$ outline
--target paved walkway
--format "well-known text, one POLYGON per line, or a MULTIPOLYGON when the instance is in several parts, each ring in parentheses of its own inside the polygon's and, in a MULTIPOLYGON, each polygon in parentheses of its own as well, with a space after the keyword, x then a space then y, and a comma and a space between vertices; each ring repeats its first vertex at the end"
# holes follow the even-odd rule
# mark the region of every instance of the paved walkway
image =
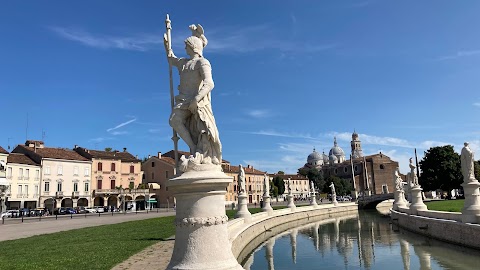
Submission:
POLYGON ((0 225, 0 241, 11 240, 29 237, 36 235, 48 234, 57 232, 102 225, 120 223, 128 221, 148 219, 158 217, 175 215, 174 211, 166 212, 161 212, 149 211, 148 213, 144 212, 139 212, 136 214, 133 212, 125 214, 119 213, 115 213, 113 216, 109 213, 105 213, 98 216, 98 214, 84 215, 83 214, 73 215, 74 219, 69 216, 59 216, 58 220, 53 217, 44 218, 40 221, 36 218, 26 218, 24 223, 20 223, 21 219, 17 218, 9 219, 11 218, 5 219, 5 224, 0 225))

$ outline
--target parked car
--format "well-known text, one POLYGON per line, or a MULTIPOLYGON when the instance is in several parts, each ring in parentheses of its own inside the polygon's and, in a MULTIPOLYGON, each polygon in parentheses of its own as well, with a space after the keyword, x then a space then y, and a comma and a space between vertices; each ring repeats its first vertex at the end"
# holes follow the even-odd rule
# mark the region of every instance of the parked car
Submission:
POLYGON ((0 218, 10 218, 12 217, 12 213, 8 211, 6 212, 2 212, 0 218))
POLYGON ((61 208, 57 208, 55 209, 53 214, 56 215, 63 215, 67 214, 67 212, 66 208, 62 207, 61 208))
POLYGON ((26 208, 22 208, 18 211, 20 212, 20 216, 28 217, 30 216, 30 212, 31 210, 26 208))
POLYGON ((81 214, 83 214, 87 212, 85 208, 86 207, 80 206, 76 206, 78 207, 74 207, 74 211, 75 209, 76 213, 81 214))
POLYGON ((102 206, 99 206, 95 207, 95 208, 97 212, 97 213, 101 213, 105 212, 104 207, 102 206))
POLYGON ((76 210, 70 207, 69 207, 67 208, 66 209, 66 214, 75 214, 78 212, 76 210))
POLYGON ((12 218, 17 217, 21 216, 20 215, 20 211, 18 210, 8 210, 7 213, 10 213, 12 218))
POLYGON ((86 209, 85 207, 85 211, 88 213, 97 213, 97 210, 96 209, 91 207, 87 207, 86 209))

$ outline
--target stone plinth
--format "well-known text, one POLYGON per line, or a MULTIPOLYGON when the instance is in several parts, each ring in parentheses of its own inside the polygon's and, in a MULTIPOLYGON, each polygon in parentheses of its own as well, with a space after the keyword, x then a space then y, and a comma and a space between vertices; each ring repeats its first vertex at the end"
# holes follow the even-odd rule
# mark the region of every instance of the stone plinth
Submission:
POLYGON ((411 187, 411 195, 412 193, 411 203, 409 207, 410 211, 410 214, 417 215, 417 214, 419 210, 423 211, 424 210, 428 210, 427 206, 423 203, 422 194, 422 188, 418 185, 411 187))
POLYGON ((337 206, 338 204, 336 197, 336 195, 334 196, 332 196, 332 202, 334 206, 337 206))
POLYGON ((480 194, 479 190, 480 184, 477 180, 462 184, 464 191, 465 198, 464 207, 462 210, 462 223, 479 223, 480 213, 480 194))
POLYGON ((314 193, 311 193, 310 198, 311 199, 310 204, 312 206, 318 206, 317 202, 316 201, 316 197, 314 193))
POLYGON ((289 194, 287 196, 288 202, 287 207, 291 209, 293 211, 295 211, 296 207, 294 203, 294 199, 293 195, 289 194))
POLYGON ((238 263, 231 250, 231 245, 228 238, 228 230, 227 226, 228 218, 225 213, 225 191, 228 184, 232 182, 232 178, 224 174, 218 165, 218 170, 200 171, 192 171, 186 172, 168 182, 169 189, 175 194, 176 200, 176 217, 175 224, 176 226, 175 243, 172 257, 167 269, 181 269, 218 270, 243 269, 238 263))
POLYGON ((268 212, 270 215, 273 211, 273 209, 270 204, 271 199, 269 195, 264 195, 263 198, 263 204, 262 211, 264 212, 268 212))
POLYGON ((238 196, 238 209, 235 217, 238 218, 244 218, 244 221, 247 223, 251 221, 251 214, 248 209, 248 196, 244 193, 243 193, 238 196))
POLYGON ((396 190, 394 193, 394 198, 393 209, 398 211, 399 209, 399 207, 405 207, 407 206, 405 200, 404 195, 404 191, 402 190, 396 190))

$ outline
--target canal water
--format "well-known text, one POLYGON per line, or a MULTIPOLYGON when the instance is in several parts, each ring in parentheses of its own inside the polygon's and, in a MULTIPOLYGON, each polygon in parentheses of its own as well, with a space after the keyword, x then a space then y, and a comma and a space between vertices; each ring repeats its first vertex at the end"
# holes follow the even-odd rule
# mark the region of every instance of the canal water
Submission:
POLYGON ((480 269, 480 251, 449 244, 408 232, 391 224, 390 217, 380 213, 376 210, 366 211, 361 210, 356 214, 343 217, 333 217, 325 218, 303 225, 284 230, 274 236, 266 236, 265 241, 255 248, 253 252, 245 256, 242 264, 245 269, 256 270, 329 269, 377 269, 381 270, 410 269, 480 269))

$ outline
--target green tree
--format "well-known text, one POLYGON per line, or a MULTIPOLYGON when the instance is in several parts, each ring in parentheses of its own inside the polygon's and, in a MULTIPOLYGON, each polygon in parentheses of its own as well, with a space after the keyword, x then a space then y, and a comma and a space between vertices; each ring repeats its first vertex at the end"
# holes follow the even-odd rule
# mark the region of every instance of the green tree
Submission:
POLYGON ((277 194, 277 196, 280 195, 284 194, 285 190, 285 184, 283 178, 279 176, 275 176, 272 181, 273 185, 278 189, 277 194))
POLYGON ((286 174, 283 172, 285 171, 278 171, 277 174, 282 175, 286 174))
POLYGON ((104 150, 107 152, 111 152, 112 150, 112 148, 110 147, 106 147, 104 150))
MULTIPOLYGON (((453 145, 448 145, 444 146, 433 147, 426 151, 424 157, 419 164, 421 171, 419 178, 419 183, 425 191, 440 189, 444 191, 450 191, 453 189, 460 188, 463 181, 461 170, 460 154, 455 153, 453 145)), ((450 197, 450 192, 448 192, 448 193, 450 197)))
POLYGON ((349 179, 346 179, 340 178, 336 176, 329 176, 325 179, 326 183, 323 188, 323 192, 327 193, 331 193, 330 183, 333 182, 335 186, 335 190, 337 195, 342 195, 340 196, 346 195, 350 195, 353 190, 353 187, 349 179))
POLYGON ((477 180, 480 179, 480 160, 475 162, 474 163, 474 171, 475 177, 477 180))
POLYGON ((322 190, 324 187, 326 182, 325 181, 323 177, 323 173, 317 169, 315 168, 307 168, 303 167, 298 170, 298 174, 305 176, 311 181, 314 182, 315 186, 320 190, 322 190))

